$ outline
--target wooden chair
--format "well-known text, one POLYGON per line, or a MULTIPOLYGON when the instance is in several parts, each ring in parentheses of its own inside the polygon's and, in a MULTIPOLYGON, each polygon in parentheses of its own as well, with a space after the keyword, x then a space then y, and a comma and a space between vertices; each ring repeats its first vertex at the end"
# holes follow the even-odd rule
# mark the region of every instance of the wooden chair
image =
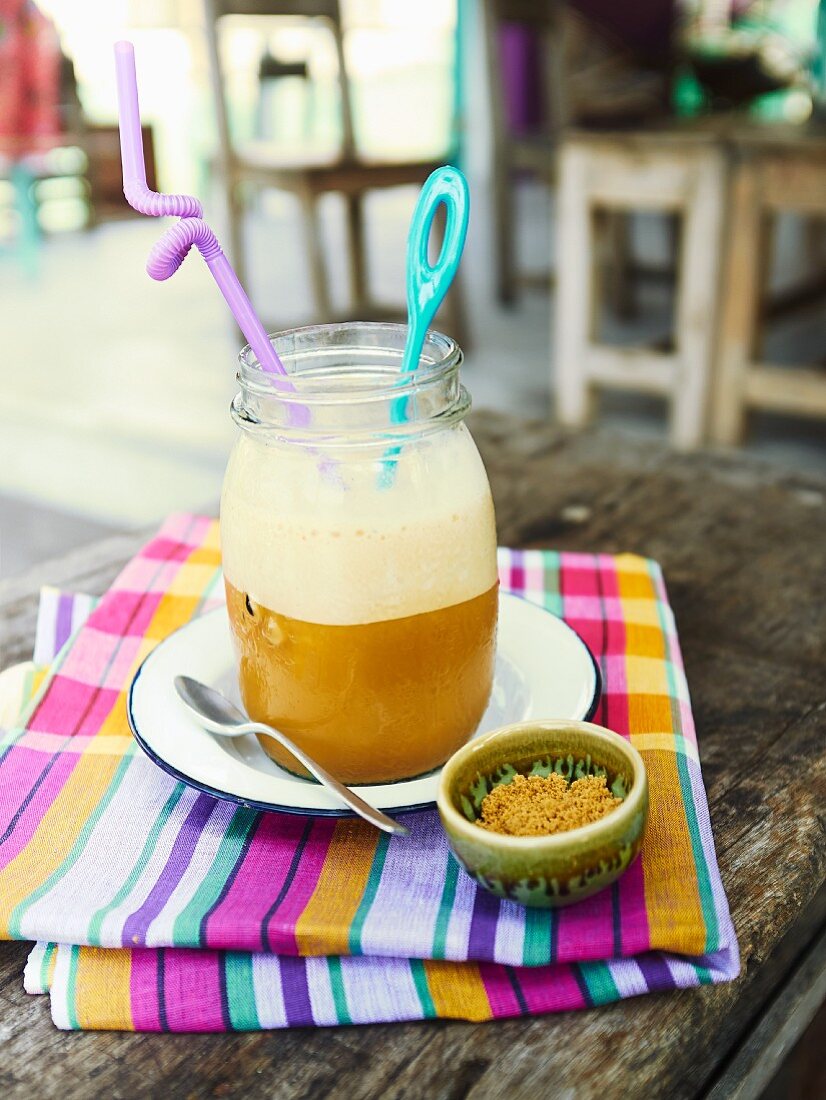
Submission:
POLYGON ((496 252, 497 293, 500 301, 508 305, 515 300, 517 287, 531 280, 519 274, 516 256, 514 194, 515 178, 520 172, 537 177, 549 186, 553 183, 556 146, 563 126, 567 120, 562 52, 564 47, 560 3, 556 0, 484 0, 484 26, 487 78, 490 95, 492 159, 493 214, 496 252), (541 133, 528 135, 515 134, 510 129, 506 115, 506 96, 500 56, 500 27, 507 22, 528 26, 540 41, 545 73, 545 127, 541 133))
MULTIPOLYGON (((642 69, 610 39, 561 0, 483 0, 486 73, 490 97, 492 158, 493 213, 498 298, 506 305, 514 302, 520 287, 548 287, 554 280, 550 273, 529 274, 521 270, 516 253, 515 189, 518 178, 528 176, 552 188, 556 186, 556 155, 565 129, 571 125, 628 126, 628 118, 638 120, 661 112, 667 100, 665 75, 642 69), (527 29, 536 39, 541 60, 543 126, 535 133, 513 133, 506 116, 506 93, 500 50, 500 31, 509 24, 527 29)), ((639 271, 631 256, 628 218, 615 211, 603 220, 611 302, 620 316, 632 312, 630 275, 639 271)))
POLYGON ((705 436, 714 347, 726 181, 726 152, 715 136, 667 131, 659 133, 570 134, 561 145, 558 190, 558 268, 555 319, 555 357, 554 380, 559 420, 577 427, 589 420, 595 389, 604 387, 659 394, 670 400, 672 444, 683 449, 699 445, 705 436), (597 297, 594 213, 603 210, 655 210, 674 213, 683 222, 678 260, 674 350, 619 347, 598 343, 595 331, 597 297))
MULTIPOLYGON (((765 137, 739 142, 731 184, 724 281, 711 425, 712 438, 723 444, 742 443, 749 411, 758 410, 826 419, 826 371, 821 363, 784 366, 764 362, 760 353, 761 330, 769 312, 778 313, 777 303, 770 303, 763 284, 767 241, 776 214, 791 210, 807 219, 826 218, 826 134, 812 135, 800 130, 767 144, 765 137)), ((823 271, 813 285, 823 291, 823 271)), ((823 226, 809 222, 807 231, 823 226)))
MULTIPOLYGON (((423 183, 429 174, 444 161, 386 162, 367 161, 359 155, 354 138, 353 115, 339 0, 204 0, 211 83, 216 112, 219 143, 219 167, 225 191, 229 215, 231 257, 240 277, 244 279, 243 216, 243 187, 272 188, 292 193, 299 201, 305 230, 315 304, 315 321, 324 322, 334 320, 330 299, 327 266, 318 213, 319 197, 332 191, 343 195, 346 206, 348 261, 351 302, 350 318, 375 318, 388 315, 388 310, 369 300, 363 200, 369 191, 423 183), (226 87, 219 43, 219 22, 226 15, 269 15, 301 17, 323 21, 331 29, 337 54, 342 136, 341 148, 332 155, 282 162, 264 142, 238 148, 233 143, 228 117, 226 87)), ((450 333, 462 344, 465 336, 458 286, 454 286, 444 305, 450 333)), ((402 305, 391 314, 400 319, 403 315, 402 305)))

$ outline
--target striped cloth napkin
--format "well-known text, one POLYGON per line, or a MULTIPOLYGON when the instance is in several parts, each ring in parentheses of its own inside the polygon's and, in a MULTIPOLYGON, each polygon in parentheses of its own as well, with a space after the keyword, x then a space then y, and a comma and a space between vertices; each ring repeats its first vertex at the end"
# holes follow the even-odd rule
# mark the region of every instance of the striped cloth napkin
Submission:
POLYGON ((162 772, 144 756, 128 733, 125 696, 136 668, 156 643, 221 597, 217 523, 198 516, 174 516, 129 564, 96 607, 88 598, 44 591, 36 647, 38 661, 54 660, 45 674, 34 666, 12 670, 0 681, 0 701, 8 714, 22 695, 33 699, 0 739, 0 937, 38 940, 25 971, 28 992, 50 992, 53 1019, 59 1027, 176 1031, 217 1031, 448 1017, 481 1020, 585 1007, 651 991, 731 980, 740 969, 736 941, 716 862, 685 679, 672 616, 658 565, 640 557, 500 551, 501 585, 563 616, 583 636, 599 661, 606 690, 596 720, 628 736, 645 758, 650 780, 651 818, 640 858, 613 888, 566 910, 528 910, 480 891, 450 856, 435 811, 405 815, 412 836, 387 838, 360 821, 261 814, 199 793, 162 772))

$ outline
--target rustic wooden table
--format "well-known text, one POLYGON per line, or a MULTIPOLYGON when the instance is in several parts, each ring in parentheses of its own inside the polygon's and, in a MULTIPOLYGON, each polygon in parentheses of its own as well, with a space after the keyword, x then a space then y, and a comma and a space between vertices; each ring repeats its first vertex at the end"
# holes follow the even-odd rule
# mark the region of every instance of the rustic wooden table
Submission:
MULTIPOLYGON (((210 1036, 172 1036, 56 1032, 46 1002, 23 994, 21 980, 27 944, 0 944, 0 1083, 11 1097, 167 1096, 484 1098, 489 1097, 752 1097, 758 1093, 826 997, 826 830, 826 694, 824 690, 826 481, 778 473, 740 457, 672 454, 662 448, 598 431, 574 437, 501 416, 480 413, 472 426, 491 472, 502 543, 595 551, 635 550, 661 561, 682 638, 720 864, 741 946, 744 973, 732 984, 639 998, 582 1013, 478 1025, 450 1022, 210 1036)), ((133 534, 96 543, 0 585, 2 666, 30 656, 40 583, 101 593, 143 538, 133 534)))

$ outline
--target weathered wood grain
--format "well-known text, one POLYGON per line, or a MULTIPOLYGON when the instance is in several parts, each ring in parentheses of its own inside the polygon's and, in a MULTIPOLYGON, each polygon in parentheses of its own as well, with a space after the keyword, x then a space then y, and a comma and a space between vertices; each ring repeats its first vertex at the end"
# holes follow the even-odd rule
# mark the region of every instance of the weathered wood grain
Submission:
MULTIPOLYGON (((0 944, 0 1083, 10 1097, 171 1096, 322 1098, 424 1097, 448 1100, 553 1096, 690 1098, 704 1094, 721 1076, 826 919, 826 762, 825 607, 822 585, 826 524, 826 481, 774 471, 740 457, 704 453, 677 457, 661 447, 602 432, 570 437, 505 417, 482 413, 472 423, 494 486, 501 542, 591 551, 633 550, 657 558, 663 565, 686 659, 717 846, 743 955, 743 976, 725 986, 641 998, 583 1013, 481 1025, 443 1022, 226 1036, 168 1036, 58 1033, 50 1023, 46 999, 26 997, 20 986, 26 945, 0 944)), ((0 586, 0 618, 5 630, 2 665, 21 658, 32 645, 37 586, 44 582, 101 593, 143 537, 131 535, 111 539, 0 586)))
POLYGON ((818 1010, 826 1001, 826 932, 821 932, 803 963, 796 968, 786 986, 777 997, 709 1094, 708 1100, 758 1100, 774 1071, 780 1068, 796 1038, 815 1016, 818 1010))

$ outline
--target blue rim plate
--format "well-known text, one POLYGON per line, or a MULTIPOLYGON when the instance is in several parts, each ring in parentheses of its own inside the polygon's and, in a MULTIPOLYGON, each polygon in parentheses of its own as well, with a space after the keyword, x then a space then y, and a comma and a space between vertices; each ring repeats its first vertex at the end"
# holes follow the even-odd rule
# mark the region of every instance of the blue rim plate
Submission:
MULTIPOLYGON (((231 739, 215 737, 203 730, 175 692, 172 679, 179 674, 189 675, 215 687, 238 702, 234 655, 225 607, 219 607, 191 621, 162 641, 142 663, 131 684, 127 702, 128 721, 136 741, 153 762, 180 781, 210 795, 255 809, 318 816, 352 816, 324 787, 284 771, 266 755, 254 736, 231 739)), ((501 592, 495 677, 490 703, 475 735, 512 723, 533 718, 589 720, 595 713, 602 689, 598 665, 580 636, 560 618, 525 599, 501 592)), ((435 804, 440 769, 412 779, 353 788, 379 809, 397 813, 425 809, 435 804)))

